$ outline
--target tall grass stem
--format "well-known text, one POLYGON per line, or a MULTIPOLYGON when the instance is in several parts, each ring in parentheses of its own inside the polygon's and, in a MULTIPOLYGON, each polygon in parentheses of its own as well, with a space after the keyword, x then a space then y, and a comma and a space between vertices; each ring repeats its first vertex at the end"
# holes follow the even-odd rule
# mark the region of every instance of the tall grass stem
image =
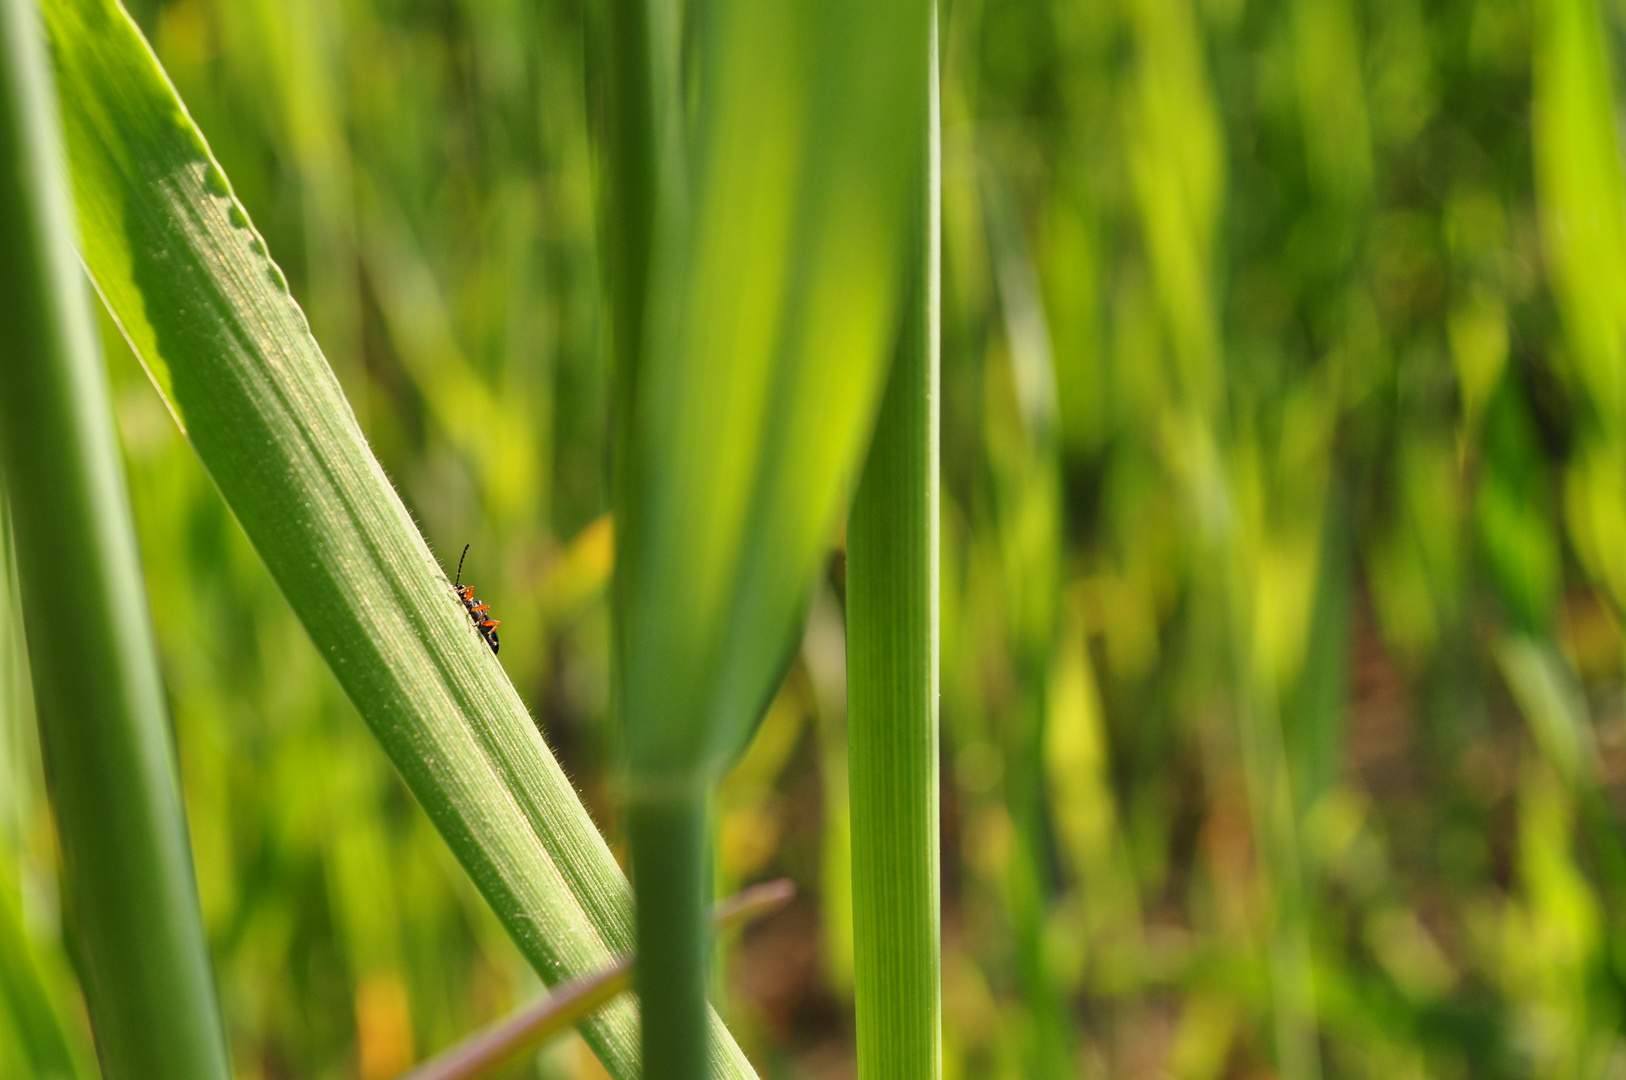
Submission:
POLYGON ((710 935, 706 923, 710 887, 706 798, 701 789, 635 793, 627 805, 627 828, 638 907, 638 966, 635 980, 642 1005, 642 1051, 645 1080, 699 1080, 707 1075, 707 984, 710 935))
POLYGON ((220 1080, 231 1075, 198 902, 162 687, 104 370, 73 237, 73 216, 52 83, 37 8, 26 0, 0 0, 0 321, 8 340, 0 359, 0 460, 10 501, 27 643, 47 778, 61 846, 65 907, 104 1075, 109 1080, 220 1080))

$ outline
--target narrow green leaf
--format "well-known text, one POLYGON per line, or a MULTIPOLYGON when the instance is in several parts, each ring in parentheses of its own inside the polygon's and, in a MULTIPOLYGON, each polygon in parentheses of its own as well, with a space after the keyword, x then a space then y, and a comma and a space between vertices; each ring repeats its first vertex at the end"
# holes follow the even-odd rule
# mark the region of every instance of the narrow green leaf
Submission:
MULTIPOLYGON (((495 658, 476 633, 439 567, 372 454, 286 283, 147 45, 114 0, 46 0, 45 9, 64 98, 64 125, 81 219, 84 257, 99 291, 267 567, 345 690, 527 958, 549 984, 603 969, 632 945, 630 898, 624 878, 495 658)), ((637 1076, 635 1006, 623 998, 584 1023, 582 1032, 616 1078, 637 1076)), ((717 1024, 714 1074, 751 1076, 743 1057, 717 1024)))
POLYGON ((10 1025, 27 1072, 40 1080, 71 1080, 92 1075, 92 1068, 79 1062, 74 1045, 27 939, 21 913, 10 890, 16 883, 0 877, 0 1026, 10 1025))
POLYGON ((1614 76, 1602 20, 1595 0, 1541 0, 1535 6, 1534 92, 1532 110, 1537 188, 1541 204, 1546 270, 1573 354, 1570 359, 1601 420, 1616 433, 1626 431, 1626 305, 1620 301, 1618 284, 1626 274, 1626 175, 1623 171, 1614 96, 1614 76))
POLYGON ((904 324, 848 526, 847 588, 849 743, 858 1060, 860 1080, 927 1080, 941 1075, 938 717, 939 663, 938 605, 939 479, 940 145, 935 24, 921 51, 933 105, 922 138, 904 324))
MULTIPOLYGON (((22 589, 24 624, 45 765, 62 851, 62 875, 70 925, 102 1067, 107 1080, 224 1080, 230 1072, 197 898, 162 689, 106 382, 83 276, 74 256, 72 211, 50 76, 37 12, 27 0, 0 1, 0 324, 8 328, 0 409, 0 448, 22 589)), ((55 1045, 48 1065, 66 1064, 66 1045, 55 1045)))
MULTIPOLYGON (((1579 417, 1575 450, 1570 455, 1565 495, 1567 524, 1582 567, 1610 590, 1616 605, 1626 603, 1626 563, 1617 525, 1626 511, 1626 311, 1619 285, 1626 276, 1626 171, 1623 167, 1615 96, 1616 73, 1604 20, 1594 0, 1542 0, 1534 5, 1532 129, 1536 187, 1541 214, 1544 272, 1563 323, 1565 349, 1552 351, 1561 371, 1567 369, 1587 408, 1579 417)), ((1503 525, 1518 519, 1524 503, 1516 499, 1501 515, 1503 525)), ((1501 548, 1512 547, 1508 537, 1497 536, 1501 548)), ((1541 524, 1524 521, 1527 533, 1541 524)))
POLYGON ((65 1080, 93 1075, 88 1042, 63 1007, 72 997, 65 992, 66 966, 55 947, 46 952, 28 931, 22 910, 23 820, 33 800, 37 762, 27 750, 29 730, 35 727, 35 715, 24 672, 27 662, 7 500, 0 486, 0 1061, 21 1061, 26 1075, 45 1080, 65 1080))

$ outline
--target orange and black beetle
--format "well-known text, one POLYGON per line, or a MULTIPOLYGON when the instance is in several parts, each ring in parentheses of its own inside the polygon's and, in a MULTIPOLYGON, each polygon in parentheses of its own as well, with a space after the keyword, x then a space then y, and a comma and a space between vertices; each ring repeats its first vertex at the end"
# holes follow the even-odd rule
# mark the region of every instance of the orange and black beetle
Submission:
POLYGON ((465 545, 458 567, 454 589, 466 608, 479 632, 489 645, 494 655, 499 651, 499 640, 496 629, 501 621, 490 618, 488 606, 476 600, 473 586, 461 586, 461 570, 470 545, 465 545))

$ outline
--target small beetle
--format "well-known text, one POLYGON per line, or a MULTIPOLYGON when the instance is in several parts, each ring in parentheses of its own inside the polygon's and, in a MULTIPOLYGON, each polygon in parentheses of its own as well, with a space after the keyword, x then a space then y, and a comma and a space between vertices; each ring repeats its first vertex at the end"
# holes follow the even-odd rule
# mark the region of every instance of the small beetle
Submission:
POLYGON ((490 618, 488 606, 476 600, 473 586, 461 586, 461 570, 470 545, 466 544, 459 562, 454 588, 458 596, 464 604, 474 623, 476 628, 489 645, 494 655, 499 651, 499 639, 496 630, 501 621, 490 618))

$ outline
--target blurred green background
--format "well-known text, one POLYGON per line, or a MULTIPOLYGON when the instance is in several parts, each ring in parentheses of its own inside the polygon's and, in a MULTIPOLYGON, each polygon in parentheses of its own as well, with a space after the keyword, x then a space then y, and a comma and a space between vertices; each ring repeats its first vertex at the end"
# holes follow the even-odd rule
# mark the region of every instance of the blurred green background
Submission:
MULTIPOLYGON (((1626 6, 1555 0, 953 0, 944 17, 943 681, 945 1070, 950 1077, 1626 1077, 1626 730, 1619 610, 1626 599, 1626 222, 1616 64, 1626 6)), ((502 661, 607 834, 617 837, 607 720, 607 399, 600 322, 588 0, 143 0, 132 9, 284 269, 384 466, 445 563, 472 542, 466 574, 504 623, 502 661)), ((103 327, 178 741, 201 893, 239 1077, 383 1080, 540 989, 345 701, 112 326, 103 327)), ((840 559, 835 557, 786 688, 717 799, 718 891, 784 873, 803 887, 792 907, 723 944, 717 1000, 765 1077, 852 1076, 840 559)), ((0 1074, 28 1076, 23 1042, 58 1026, 83 1058, 89 1042, 58 923, 54 860, 8 570, 0 578, 0 917, 0 1074)), ((509 1074, 559 1078, 601 1075, 574 1036, 509 1074)))

